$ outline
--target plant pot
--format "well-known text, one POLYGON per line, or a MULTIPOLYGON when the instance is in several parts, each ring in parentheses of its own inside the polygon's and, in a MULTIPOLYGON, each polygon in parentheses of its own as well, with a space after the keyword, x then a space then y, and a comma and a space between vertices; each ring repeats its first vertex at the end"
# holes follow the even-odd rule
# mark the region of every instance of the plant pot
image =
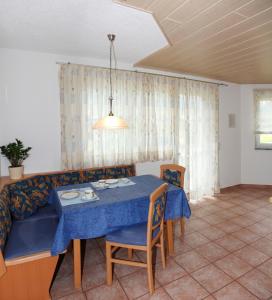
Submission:
POLYGON ((19 166, 21 167, 9 167, 9 174, 11 179, 18 179, 22 178, 24 169, 24 166, 19 166))

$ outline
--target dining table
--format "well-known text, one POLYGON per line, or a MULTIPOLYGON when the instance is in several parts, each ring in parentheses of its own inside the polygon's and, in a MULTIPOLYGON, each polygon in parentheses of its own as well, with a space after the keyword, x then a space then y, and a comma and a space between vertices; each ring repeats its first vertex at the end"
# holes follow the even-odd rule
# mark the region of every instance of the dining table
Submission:
MULTIPOLYGON (((75 288, 81 288, 81 240, 102 237, 111 232, 130 225, 146 222, 148 217, 149 201, 149 195, 165 181, 153 175, 142 175, 127 178, 107 181, 91 182, 57 187, 51 191, 48 201, 55 207, 59 217, 59 221, 51 250, 51 255, 57 255, 64 252, 72 240, 74 251, 74 284, 75 288), (89 197, 89 193, 92 193, 92 198, 89 197), (74 197, 64 197, 66 196, 72 195, 74 197)), ((166 198, 165 219, 167 226, 167 238, 168 250, 170 254, 174 252, 174 242, 173 221, 182 218, 189 218, 191 215, 190 207, 185 193, 183 189, 169 183, 166 198)))

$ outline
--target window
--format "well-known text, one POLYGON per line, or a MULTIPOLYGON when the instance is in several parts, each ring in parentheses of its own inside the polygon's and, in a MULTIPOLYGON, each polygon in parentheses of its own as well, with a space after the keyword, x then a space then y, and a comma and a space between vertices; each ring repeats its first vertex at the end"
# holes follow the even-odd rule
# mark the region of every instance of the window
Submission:
POLYGON ((254 90, 255 108, 255 149, 259 149, 272 150, 272 89, 267 90, 261 89, 254 90))

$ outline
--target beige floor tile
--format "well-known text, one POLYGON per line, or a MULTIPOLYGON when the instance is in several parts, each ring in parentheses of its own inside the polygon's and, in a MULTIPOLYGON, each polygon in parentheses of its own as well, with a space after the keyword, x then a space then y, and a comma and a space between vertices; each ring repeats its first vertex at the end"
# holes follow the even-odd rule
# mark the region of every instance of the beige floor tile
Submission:
POLYGON ((187 275, 165 286, 165 289, 172 299, 177 300, 185 299, 188 300, 199 300, 204 298, 208 296, 208 292, 203 288, 201 286, 198 282, 191 277, 191 276, 187 275))
POLYGON ((178 238, 174 240, 174 247, 175 255, 177 255, 188 252, 189 251, 193 249, 185 242, 181 239, 178 238))
POLYGON ((195 249, 198 253, 211 262, 215 261, 221 258, 222 258, 228 254, 229 254, 229 252, 217 244, 213 242, 211 242, 206 244, 205 244, 195 249))
POLYGON ((258 265, 258 269, 264 273, 272 278, 272 259, 269 259, 269 260, 265 262, 259 266, 258 265))
POLYGON ((249 226, 246 228, 254 233, 264 237, 265 236, 271 233, 272 230, 266 225, 262 223, 256 223, 254 224, 249 226))
POLYGON ((53 299, 59 298, 64 296, 69 295, 76 292, 76 289, 74 288, 73 281, 73 275, 68 275, 70 276, 60 276, 62 277, 56 276, 58 277, 54 280, 50 293, 53 299))
POLYGON ((262 238, 251 244, 254 248, 262 252, 267 255, 267 256, 272 257, 272 240, 270 240, 266 238, 262 238))
POLYGON ((195 248, 199 246, 209 242, 209 239, 208 239, 204 236, 197 232, 196 232, 189 234, 185 236, 185 241, 191 248, 195 248))
POLYGON ((210 240, 215 240, 220 238, 224 236, 226 233, 220 229, 215 227, 216 226, 210 226, 206 228, 204 228, 204 229, 200 231, 200 233, 210 240))
POLYGON ((186 271, 190 273, 195 271, 209 264, 209 261, 200 255, 200 254, 193 250, 183 254, 179 255, 176 258, 175 256, 175 261, 185 269, 186 271))
POLYGON ((206 222, 210 224, 211 225, 215 225, 223 222, 227 219, 218 216, 215 214, 211 214, 213 215, 209 215, 204 218, 206 222))
POLYGON ((253 220, 248 218, 243 215, 241 216, 235 217, 230 220, 232 222, 240 226, 245 227, 253 224, 257 222, 253 220))
POLYGON ((261 252, 250 246, 245 246, 245 247, 234 252, 234 254, 242 259, 246 262, 254 267, 255 267, 261 264, 269 258, 268 256, 261 252))
POLYGON ((229 221, 225 221, 227 222, 220 223, 216 225, 216 229, 217 228, 226 233, 232 233, 237 231, 241 229, 242 227, 229 221))
MULTIPOLYGON (((142 296, 148 293, 149 292, 148 287, 147 273, 145 269, 141 269, 141 270, 121 278, 120 281, 121 285, 129 299, 134 299, 138 297, 142 296)), ((159 286, 158 282, 155 279, 155 288, 158 288, 159 286)))
POLYGON ((212 293, 218 290, 226 285, 232 281, 232 279, 221 270, 215 266, 211 264, 205 267, 204 267, 197 271, 192 273, 193 278, 197 280, 203 287, 211 293, 212 293))
POLYGON ((158 282, 162 285, 166 285, 166 284, 179 278, 187 274, 181 266, 174 261, 174 259, 171 258, 167 259, 167 261, 166 267, 164 270, 161 263, 155 266, 155 277, 158 282))
POLYGON ((239 249, 245 246, 246 244, 242 241, 230 235, 227 235, 222 238, 218 240, 216 240, 217 245, 218 244, 227 250, 231 252, 239 249))
POLYGON ((152 296, 151 296, 148 294, 145 295, 138 298, 136 299, 139 300, 171 300, 170 296, 167 294, 163 288, 158 288, 158 290, 157 288, 152 296))
POLYGON ((105 263, 101 263, 103 264, 92 265, 88 266, 89 267, 84 266, 82 278, 82 286, 83 290, 88 290, 88 289, 96 287, 106 283, 106 268, 105 263))
POLYGON ((215 298, 211 295, 207 296, 209 297, 204 298, 204 300, 216 300, 216 298, 215 298))
MULTIPOLYGON (((60 298, 57 299, 59 300, 86 300, 86 296, 85 293, 81 292, 77 292, 60 298)), ((52 300, 55 300, 55 298, 52 298, 52 300)))
POLYGON ((254 296, 248 291, 246 289, 236 282, 233 282, 231 283, 220 290, 213 294, 216 300, 252 300, 259 299, 254 296))
POLYGON ((106 285, 102 285, 96 288, 86 291, 86 294, 87 300, 104 300, 108 299, 113 300, 127 300, 128 298, 124 292, 119 282, 117 281, 116 281, 110 286, 106 285))
POLYGON ((252 232, 245 228, 242 229, 237 231, 231 234, 235 237, 248 244, 250 244, 261 238, 262 237, 252 232))
POLYGON ((227 274, 234 279, 235 279, 241 276, 246 273, 253 268, 252 267, 244 261, 237 257, 233 254, 230 254, 222 259, 215 262, 216 267, 217 266, 227 274))
POLYGON ((245 287, 252 293, 256 296, 261 299, 269 299, 272 295, 272 281, 270 277, 260 271, 256 269, 254 269, 237 280, 239 281, 239 283, 243 285, 245 287))

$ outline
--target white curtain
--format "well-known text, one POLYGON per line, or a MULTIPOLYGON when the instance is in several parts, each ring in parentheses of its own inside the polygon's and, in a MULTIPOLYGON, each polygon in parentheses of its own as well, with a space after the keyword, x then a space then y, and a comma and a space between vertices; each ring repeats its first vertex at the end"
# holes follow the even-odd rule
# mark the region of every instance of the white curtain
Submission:
POLYGON ((144 161, 172 160, 187 167, 186 178, 186 187, 193 198, 198 198, 205 194, 210 195, 218 191, 218 89, 216 85, 196 82, 164 76, 147 74, 128 71, 116 71, 113 82, 113 95, 115 100, 113 104, 113 111, 115 115, 124 118, 128 123, 129 128, 121 130, 95 130, 91 127, 97 120, 109 113, 109 69, 69 64, 60 66, 61 119, 62 137, 62 164, 64 169, 73 169, 89 167, 113 165, 144 161))
POLYGON ((205 195, 211 195, 219 191, 218 156, 218 100, 219 98, 217 86, 193 81, 186 81, 180 90, 179 109, 177 109, 177 114, 178 129, 176 141, 176 149, 175 162, 186 167, 185 180, 185 186, 186 190, 190 191, 190 199, 198 199, 205 195))

